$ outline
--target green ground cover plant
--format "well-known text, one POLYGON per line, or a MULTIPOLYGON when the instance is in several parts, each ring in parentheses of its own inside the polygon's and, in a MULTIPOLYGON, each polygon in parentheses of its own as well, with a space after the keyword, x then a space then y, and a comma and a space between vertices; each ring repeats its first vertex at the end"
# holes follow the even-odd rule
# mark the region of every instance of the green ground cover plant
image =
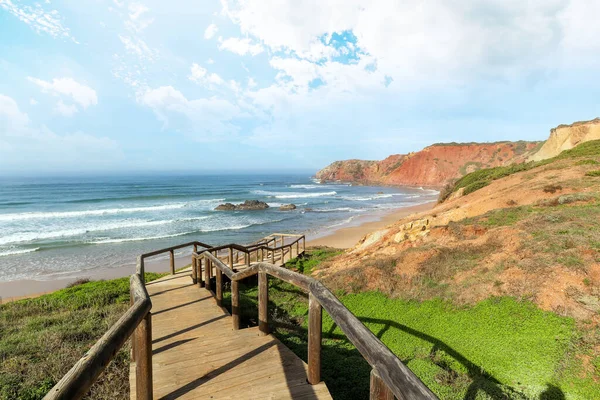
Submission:
MULTIPOLYGON (((463 307, 438 299, 415 301, 389 297, 379 292, 346 293, 338 291, 339 299, 442 399, 583 399, 600 397, 600 389, 591 377, 582 377, 580 355, 586 351, 580 340, 581 334, 572 319, 541 310, 532 303, 509 297, 491 298, 468 307, 463 307)), ((322 360, 322 377, 335 399, 349 399, 368 398, 370 367, 333 321, 324 312, 322 360)), ((307 356, 307 295, 292 285, 270 278, 269 301, 270 323, 273 333, 306 362, 307 356)), ((242 321, 249 326, 257 323, 257 290, 255 280, 249 279, 240 286, 242 321)), ((318 250, 320 262, 327 260, 326 250, 318 250)), ((230 307, 229 292, 225 292, 225 305, 230 307)), ((317 263, 311 269, 319 268, 317 263)))
MULTIPOLYGON (((121 316, 129 306, 129 277, 111 280, 84 282, 56 292, 38 297, 0 305, 0 400, 26 400, 41 399, 85 353, 121 316)), ((129 399, 129 344, 125 344, 90 391, 89 398, 100 399, 129 399)), ((144 276, 147 282, 159 278, 162 274, 148 273, 144 276)))

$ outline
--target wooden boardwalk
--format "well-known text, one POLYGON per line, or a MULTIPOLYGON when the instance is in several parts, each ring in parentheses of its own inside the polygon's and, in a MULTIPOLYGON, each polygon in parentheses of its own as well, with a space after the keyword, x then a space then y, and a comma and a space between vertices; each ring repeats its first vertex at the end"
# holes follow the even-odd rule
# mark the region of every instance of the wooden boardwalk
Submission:
MULTIPOLYGON (((154 399, 332 399, 324 382, 314 385, 307 384, 307 365, 272 335, 261 336, 257 328, 233 330, 231 318, 227 312, 217 305, 211 293, 204 288, 200 288, 192 283, 190 268, 147 284, 147 289, 152 301, 152 358, 154 399)), ((136 398, 135 363, 131 363, 130 375, 131 399, 136 398)))

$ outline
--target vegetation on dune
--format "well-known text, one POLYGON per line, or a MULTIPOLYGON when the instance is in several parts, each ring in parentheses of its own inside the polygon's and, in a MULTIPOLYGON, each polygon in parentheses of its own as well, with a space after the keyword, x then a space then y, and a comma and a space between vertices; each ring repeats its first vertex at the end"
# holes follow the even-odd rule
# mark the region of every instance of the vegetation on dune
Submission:
MULTIPOLYGON (((466 175, 461 178, 440 193, 439 201, 442 202, 459 189, 464 188, 464 196, 487 186, 495 180, 520 172, 526 171, 553 163, 557 161, 586 157, 600 157, 600 140, 596 140, 583 143, 572 149, 564 151, 557 156, 546 160, 529 162, 479 170, 466 175)), ((598 162, 596 159, 580 160, 577 165, 590 165, 598 162)))
MULTIPOLYGON (((593 378, 583 374, 580 355, 588 350, 573 319, 540 310, 532 303, 508 297, 491 298, 470 306, 458 306, 448 301, 437 299, 419 301, 390 297, 380 292, 349 293, 338 290, 337 294, 342 302, 397 355, 442 399, 530 399, 599 398, 600 391, 593 378)), ((368 398, 370 366, 324 311, 322 361, 322 377, 335 399, 368 398)), ((272 332, 306 362, 307 356, 307 295, 293 285, 271 278, 269 282, 269 303, 270 321, 272 332)), ((240 285, 242 321, 249 325, 257 323, 257 290, 255 280, 249 279, 240 285)), ((306 272, 319 269, 337 252, 321 249, 306 258, 287 266, 306 272)), ((485 250, 481 247, 463 256, 458 252, 448 254, 449 260, 437 260, 442 263, 454 263, 460 258, 474 264, 485 250)), ((360 279, 366 278, 361 270, 351 272, 360 279)), ((229 292, 225 291, 225 306, 230 307, 229 292)), ((432 277, 431 283, 440 277, 432 277)))
MULTIPOLYGON (((113 280, 88 282, 82 281, 68 288, 43 296, 0 305, 0 400, 22 399, 41 399, 84 354, 122 315, 129 306, 129 277, 113 280)), ((119 352, 92 388, 89 397, 96 399, 129 399, 128 373, 129 369, 129 347, 127 343, 119 352)), ((146 281, 157 279, 161 274, 147 273, 145 277, 146 281)))

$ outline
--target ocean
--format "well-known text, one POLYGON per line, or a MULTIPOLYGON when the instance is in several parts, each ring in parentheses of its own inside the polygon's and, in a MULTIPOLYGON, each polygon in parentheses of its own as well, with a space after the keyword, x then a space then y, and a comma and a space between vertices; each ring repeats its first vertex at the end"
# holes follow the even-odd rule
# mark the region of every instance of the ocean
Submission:
POLYGON ((90 270, 134 265, 138 254, 188 241, 197 240, 214 245, 230 243, 250 243, 273 232, 302 233, 314 238, 365 219, 375 219, 379 214, 393 209, 425 203, 436 199, 438 192, 430 189, 359 186, 342 183, 321 184, 308 174, 189 175, 35 178, 0 178, 0 281, 27 279, 47 280, 74 276, 90 270), (252 199, 268 202, 270 209, 260 211, 214 211, 215 207, 224 202, 238 203, 252 199), (298 207, 293 211, 279 211, 279 205, 291 203, 298 207))

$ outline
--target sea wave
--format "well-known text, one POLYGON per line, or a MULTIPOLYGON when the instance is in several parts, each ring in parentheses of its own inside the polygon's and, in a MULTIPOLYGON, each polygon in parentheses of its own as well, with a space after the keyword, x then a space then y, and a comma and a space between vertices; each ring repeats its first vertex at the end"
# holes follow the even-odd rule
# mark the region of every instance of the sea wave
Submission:
POLYGON ((195 233, 195 231, 189 232, 184 232, 173 234, 148 237, 121 238, 109 239, 105 239, 86 242, 92 244, 101 244, 118 243, 125 242, 142 241, 160 239, 169 238, 188 235, 188 234, 195 233))
POLYGON ((280 199, 303 198, 321 197, 332 196, 336 195, 337 193, 336 191, 322 192, 311 193, 293 192, 272 192, 266 191, 258 190, 251 193, 280 199))
POLYGON ((313 212, 322 213, 339 212, 363 212, 367 210, 348 207, 338 207, 340 208, 320 209, 314 209, 310 211, 313 212))
POLYGON ((10 250, 0 251, 0 257, 5 256, 23 254, 34 252, 39 250, 40 249, 38 246, 37 248, 25 249, 18 249, 10 250))
POLYGON ((288 188, 301 189, 316 189, 322 187, 321 185, 299 184, 293 184, 288 186, 290 187, 288 188))
POLYGON ((36 219, 61 218, 70 218, 86 216, 99 216, 126 213, 130 213, 167 210, 179 209, 201 204, 214 203, 226 200, 222 199, 199 200, 190 202, 174 203, 152 206, 121 208, 103 209, 89 210, 71 211, 55 212, 35 212, 4 214, 0 214, 0 221, 14 221, 36 219))
POLYGON ((188 222, 206 219, 207 215, 200 217, 182 218, 178 219, 150 221, 144 220, 127 220, 119 222, 92 225, 87 227, 59 230, 47 232, 43 231, 33 232, 20 232, 0 237, 0 245, 4 245, 17 243, 30 242, 41 240, 73 237, 95 232, 101 232, 119 229, 157 226, 180 222, 188 222))
MULTIPOLYGON (((386 198, 390 198, 394 196, 396 194, 375 194, 377 195, 367 196, 342 196, 341 198, 345 200, 354 201, 369 201, 386 198)), ((400 195, 402 194, 398 194, 396 195, 400 195)))

